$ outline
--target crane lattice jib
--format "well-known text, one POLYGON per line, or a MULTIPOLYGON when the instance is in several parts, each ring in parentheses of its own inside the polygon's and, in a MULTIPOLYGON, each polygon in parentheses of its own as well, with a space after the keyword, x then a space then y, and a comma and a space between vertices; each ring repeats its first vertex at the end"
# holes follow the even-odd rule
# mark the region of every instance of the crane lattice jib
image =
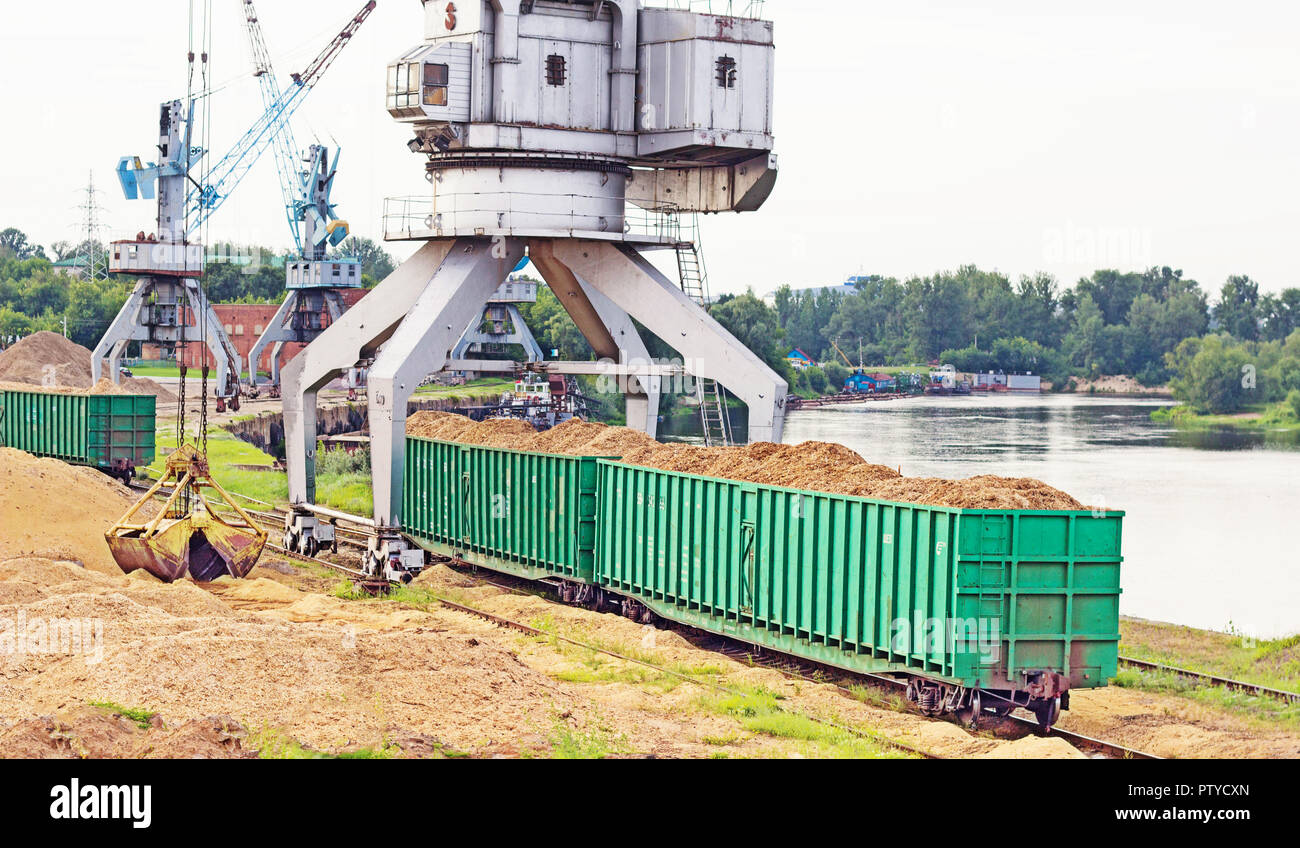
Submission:
MULTIPOLYGON (((273 134, 272 144, 290 231, 298 251, 303 251, 297 211, 297 194, 301 176, 296 157, 298 149, 289 121, 285 121, 281 129, 273 134)), ((282 94, 261 29, 259 19, 252 0, 243 0, 254 72, 261 92, 264 109, 270 111, 281 98, 282 94)))
POLYGON ((376 6, 375 0, 370 0, 302 73, 292 75, 292 84, 280 95, 219 163, 212 168, 207 184, 191 190, 188 200, 191 208, 197 210, 191 217, 187 234, 194 234, 222 204, 274 140, 275 136, 284 131, 291 116, 301 104, 306 94, 320 79, 376 6))

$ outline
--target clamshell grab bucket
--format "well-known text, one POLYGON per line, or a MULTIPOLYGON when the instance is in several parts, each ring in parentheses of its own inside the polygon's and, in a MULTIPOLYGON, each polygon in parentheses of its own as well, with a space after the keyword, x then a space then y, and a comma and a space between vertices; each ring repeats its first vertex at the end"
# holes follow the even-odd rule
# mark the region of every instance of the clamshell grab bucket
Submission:
POLYGON ((226 574, 239 578, 244 578, 260 558, 267 536, 212 478, 205 458, 192 445, 184 445, 168 458, 165 473, 153 486, 106 534, 106 540, 115 560, 126 574, 141 569, 168 583, 188 575, 196 581, 208 582, 226 574), (143 507, 163 490, 171 490, 156 516, 147 521, 136 520, 143 507), (215 511, 205 491, 217 493, 216 502, 232 511, 234 516, 222 516, 215 511))

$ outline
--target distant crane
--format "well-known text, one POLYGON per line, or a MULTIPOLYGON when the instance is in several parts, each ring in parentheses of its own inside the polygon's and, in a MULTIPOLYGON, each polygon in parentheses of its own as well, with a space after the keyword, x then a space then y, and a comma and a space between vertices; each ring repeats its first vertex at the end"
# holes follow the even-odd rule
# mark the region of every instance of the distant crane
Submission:
MULTIPOLYGON (((295 261, 286 264, 286 287, 288 295, 249 353, 249 396, 259 395, 257 371, 264 350, 270 345, 270 396, 279 397, 281 355, 285 342, 310 343, 348 308, 342 291, 362 287, 361 263, 354 259, 328 257, 328 247, 339 245, 350 233, 347 222, 338 218, 331 198, 340 152, 335 150, 332 163, 329 149, 321 145, 312 145, 301 159, 287 118, 274 136, 274 156, 279 174, 287 221, 296 249, 295 261)), ((243 0, 253 68, 268 112, 283 99, 253 1, 243 0)), ((355 390, 356 369, 348 371, 348 389, 355 390)))
MULTIPOLYGON (((199 323, 198 333, 212 352, 217 368, 215 391, 218 412, 228 404, 238 410, 241 359, 198 285, 204 266, 203 247, 194 237, 231 194, 261 156, 287 128, 288 120, 376 6, 375 0, 369 0, 301 74, 292 74, 292 85, 265 104, 265 110, 229 152, 205 174, 193 172, 208 151, 194 143, 194 98, 162 104, 159 143, 160 162, 144 165, 139 157, 122 157, 116 170, 126 198, 158 199, 157 234, 112 243, 109 264, 110 272, 140 276, 139 282, 91 356, 94 380, 100 379, 104 357, 109 357, 112 380, 120 381, 119 362, 127 344, 133 340, 152 342, 171 349, 188 344, 186 303, 199 323)), ((201 55, 206 70, 207 52, 201 55)))

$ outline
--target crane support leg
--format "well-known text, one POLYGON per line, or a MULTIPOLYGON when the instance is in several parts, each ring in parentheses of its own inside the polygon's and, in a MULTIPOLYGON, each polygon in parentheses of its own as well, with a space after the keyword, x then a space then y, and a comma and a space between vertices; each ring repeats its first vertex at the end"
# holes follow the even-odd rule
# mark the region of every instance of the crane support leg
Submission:
MULTIPOLYGON (((529 246, 530 258, 584 337, 600 359, 625 364, 649 361, 649 354, 628 314, 611 300, 557 259, 550 240, 533 239, 529 246)), ((660 378, 647 378, 644 386, 637 377, 623 376, 620 387, 625 395, 628 426, 653 436, 657 434, 660 378)))
POLYGON ((239 398, 239 382, 242 369, 242 359, 229 340, 210 303, 201 297, 196 285, 185 285, 185 292, 194 315, 207 325, 198 331, 202 339, 202 333, 206 331, 206 344, 213 357, 216 367, 215 395, 223 399, 239 398))
MULTIPOLYGON (((695 377, 716 380, 749 406, 749 441, 781 441, 788 384, 775 372, 702 309, 631 246, 573 239, 558 239, 550 242, 548 263, 542 264, 536 258, 545 249, 535 240, 529 254, 551 283, 546 265, 560 266, 585 282, 683 355, 687 371, 695 377)), ((558 273, 560 268, 552 267, 551 273, 558 273)))
POLYGON ((526 245, 521 239, 459 239, 370 367, 367 383, 375 521, 378 527, 400 528, 405 448, 405 428, 408 399, 423 378, 442 369, 465 328, 522 259, 526 245))
MULTIPOLYGON (((618 346, 619 354, 617 360, 620 364, 650 364, 650 354, 629 315, 587 282, 579 278, 582 289, 618 346)), ((662 378, 657 376, 648 377, 626 376, 621 379, 620 387, 625 397, 627 426, 631 429, 643 432, 655 439, 657 435, 662 378)))
POLYGON ((249 356, 249 385, 255 389, 258 383, 257 374, 263 352, 269 346, 274 345, 271 360, 272 385, 276 383, 279 370, 278 357, 282 345, 276 344, 284 339, 293 340, 292 332, 286 325, 297 303, 298 295, 297 291, 290 291, 283 302, 250 351, 249 356))
POLYGON ((110 326, 93 351, 91 360, 92 380, 95 384, 103 377, 103 361, 106 356, 110 356, 112 360, 110 364, 110 378, 114 384, 120 384, 120 357, 126 343, 132 340, 148 339, 148 332, 141 320, 141 313, 149 286, 148 280, 141 280, 136 285, 110 326))
POLYGON ((355 307, 344 313, 311 344, 287 364, 282 371, 283 403, 290 503, 295 504, 315 503, 316 396, 318 391, 333 379, 375 356, 377 350, 393 333, 452 251, 475 244, 469 240, 454 241, 429 241, 399 267, 355 307))

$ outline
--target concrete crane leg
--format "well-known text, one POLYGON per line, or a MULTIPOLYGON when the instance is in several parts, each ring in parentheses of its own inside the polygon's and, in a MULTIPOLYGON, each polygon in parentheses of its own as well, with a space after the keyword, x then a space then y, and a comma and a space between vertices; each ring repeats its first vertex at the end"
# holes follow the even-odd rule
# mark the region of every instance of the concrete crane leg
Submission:
POLYGON ((375 357, 377 350, 394 333, 451 252, 475 247, 476 239, 429 241, 353 308, 344 313, 311 344, 282 369, 282 387, 290 503, 310 504, 315 502, 316 399, 318 391, 336 377, 375 357))
POLYGON ((375 523, 379 527, 400 527, 408 399, 423 378, 442 369, 465 328, 524 256, 525 243, 520 239, 459 239, 371 365, 367 381, 375 523))

